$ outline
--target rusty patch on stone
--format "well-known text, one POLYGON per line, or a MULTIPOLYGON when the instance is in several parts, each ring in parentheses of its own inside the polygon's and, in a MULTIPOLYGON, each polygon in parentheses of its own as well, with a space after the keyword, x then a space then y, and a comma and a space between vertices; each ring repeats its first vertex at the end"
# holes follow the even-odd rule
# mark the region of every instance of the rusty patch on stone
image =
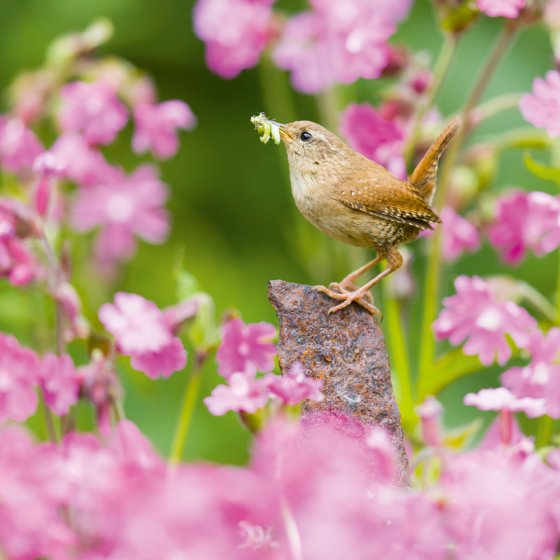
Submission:
POLYGON ((383 426, 390 435, 397 451, 402 474, 404 480, 409 467, 404 447, 400 415, 394 396, 387 353, 383 335, 378 325, 370 314, 355 303, 336 313, 329 315, 327 310, 333 306, 333 300, 309 286, 276 280, 269 282, 268 296, 279 317, 280 329, 278 352, 280 366, 283 371, 290 367, 293 362, 300 361, 304 367, 306 375, 322 380, 325 399, 320 403, 306 402, 303 411, 336 411, 355 417, 366 424, 383 426))

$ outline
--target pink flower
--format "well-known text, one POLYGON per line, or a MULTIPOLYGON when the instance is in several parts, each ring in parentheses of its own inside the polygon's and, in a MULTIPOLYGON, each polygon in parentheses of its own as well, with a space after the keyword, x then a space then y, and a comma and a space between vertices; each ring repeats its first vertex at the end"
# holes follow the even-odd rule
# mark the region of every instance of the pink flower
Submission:
POLYGON ((560 246, 560 198, 552 196, 542 192, 514 192, 503 197, 498 201, 495 220, 489 230, 489 238, 492 245, 500 251, 503 259, 509 264, 517 264, 522 260, 527 249, 532 250, 538 257, 551 252, 560 246))
POLYGON ((521 398, 516 397, 512 392, 503 387, 493 389, 483 389, 476 393, 468 393, 464 398, 464 404, 470 406, 474 406, 481 410, 486 410, 518 412, 524 412, 529 418, 543 416, 546 412, 544 399, 536 399, 527 397, 521 398))
POLYGON ((320 401, 324 398, 321 392, 322 382, 308 377, 304 373, 302 363, 296 362, 281 376, 270 374, 264 377, 269 391, 270 395, 280 400, 283 404, 290 405, 296 405, 307 399, 315 401, 320 401))
POLYGON ((477 0, 477 5, 480 10, 490 17, 504 17, 514 19, 518 17, 520 12, 526 5, 526 0, 477 0))
POLYGON ((508 454, 496 452, 476 452, 455 457, 446 464, 439 486, 441 511, 446 526, 447 540, 453 544, 456 559, 513 559, 520 560, 553 558, 553 551, 558 540, 558 530, 552 514, 551 502, 557 495, 559 489, 555 474, 538 460, 524 462, 512 460, 508 454))
POLYGON ((546 406, 546 413, 553 418, 560 418, 560 364, 558 360, 560 353, 560 329, 553 328, 544 336, 540 331, 534 332, 527 347, 532 359, 526 367, 512 367, 502 374, 502 381, 518 398, 544 399, 546 406))
POLYGON ((183 345, 178 338, 173 338, 168 344, 156 351, 146 352, 132 355, 131 363, 134 368, 144 372, 150 378, 155 379, 162 377, 168 377, 175 372, 185 368, 187 361, 187 354, 183 345))
POLYGON ((503 364, 510 358, 511 350, 505 336, 510 335, 518 346, 523 347, 528 343, 530 333, 536 329, 536 321, 524 309, 509 301, 503 302, 498 300, 491 290, 489 284, 477 276, 459 276, 455 281, 456 295, 444 299, 444 308, 433 326, 437 339, 449 338, 452 345, 457 345, 466 340, 463 350, 466 355, 478 355, 483 365, 490 365, 496 357, 499 364, 503 364))
POLYGON ((190 129, 194 127, 196 121, 192 112, 187 104, 178 100, 172 100, 157 104, 139 103, 134 110, 134 117, 136 128, 133 138, 133 148, 136 153, 144 153, 150 149, 158 159, 167 159, 176 154, 178 147, 177 129, 190 129))
POLYGON ((99 151, 94 148, 90 147, 81 135, 76 133, 68 133, 60 136, 50 150, 50 151, 63 166, 64 176, 76 182, 80 186, 87 186, 98 185, 111 180, 119 180, 121 176, 121 172, 107 163, 103 155, 99 151))
POLYGON ((274 366, 275 345, 269 341, 276 336, 276 330, 273 325, 263 322, 246 325, 241 319, 234 319, 226 322, 223 328, 222 342, 217 352, 218 372, 227 379, 235 372, 244 372, 249 375, 255 375, 257 371, 269 372, 274 366))
POLYGON ((6 277, 11 284, 15 286, 21 286, 26 285, 34 281, 41 276, 41 269, 39 264, 29 249, 21 240, 16 237, 5 236, 0 238, 0 277, 6 277))
POLYGON ((480 246, 480 236, 475 226, 457 213, 450 207, 445 207, 441 213, 443 231, 442 236, 443 241, 442 248, 442 253, 445 260, 450 261, 454 261, 464 252, 474 252, 478 250, 480 246))
POLYGON ((86 82, 73 82, 60 89, 63 100, 58 116, 59 123, 64 132, 78 132, 82 133, 87 143, 93 145, 111 143, 119 132, 126 124, 128 116, 126 107, 121 103, 112 88, 101 82, 90 83, 86 82))
POLYGON ((394 174, 402 178, 406 175, 404 160, 402 155, 404 136, 403 128, 397 124, 395 120, 387 120, 370 105, 366 103, 362 104, 352 104, 348 106, 341 116, 341 132, 346 137, 353 148, 370 159, 386 167, 394 174))
POLYGON ((520 103, 520 109, 525 119, 538 128, 545 129, 550 137, 553 138, 560 136, 560 73, 557 71, 549 71, 544 79, 540 78, 536 78, 533 83, 533 92, 522 97, 520 103))
POLYGON ((3 557, 15 560, 29 560, 39 558, 62 560, 69 558, 69 551, 78 544, 76 536, 66 524, 60 514, 61 504, 56 491, 53 491, 52 460, 39 446, 34 445, 27 433, 23 429, 12 427, 0 429, 0 470, 2 481, 0 485, 0 548, 3 557))
POLYGON ((275 0, 198 0, 194 9, 194 27, 196 35, 206 43, 206 60, 210 69, 224 78, 232 78, 236 76, 243 70, 256 65, 262 52, 272 37, 273 30, 272 19, 272 5, 275 0))
POLYGON ((71 220, 76 231, 85 231, 101 225, 102 230, 96 241, 96 253, 101 262, 112 262, 129 259, 136 250, 136 236, 151 243, 158 244, 163 242, 167 236, 169 228, 169 219, 167 211, 163 207, 168 195, 167 186, 157 178, 157 171, 151 166, 146 165, 140 167, 128 177, 121 172, 116 176, 107 178, 105 182, 79 191, 73 210, 71 220))
POLYGON ((68 413, 69 409, 79 400, 80 382, 80 377, 74 366, 71 358, 67 355, 58 356, 51 354, 47 354, 43 359, 40 368, 39 377, 45 400, 50 409, 56 414, 60 416, 68 413))
POLYGON ((30 350, 21 346, 15 338, 4 334, 0 334, 0 423, 10 419, 22 422, 35 413, 37 405, 37 399, 36 388, 38 380, 39 360, 36 354, 30 350))
POLYGON ((231 374, 228 378, 229 385, 218 385, 212 392, 210 396, 205 398, 204 402, 212 415, 219 416, 224 415, 227 411, 232 411, 253 413, 265 406, 269 399, 268 384, 265 379, 256 379, 242 372, 231 374))
POLYGON ((440 446, 442 442, 441 427, 441 419, 443 408, 439 401, 434 397, 431 396, 426 398, 424 402, 416 408, 421 420, 422 434, 423 441, 426 445, 434 447, 440 446))
POLYGON ((377 78, 385 66, 390 62, 391 56, 387 41, 394 31, 396 22, 404 17, 408 11, 411 3, 407 0, 399 0, 392 2, 373 3, 368 0, 350 0, 343 3, 331 0, 315 0, 311 2, 314 11, 301 13, 291 18, 285 25, 281 39, 274 52, 274 58, 277 65, 292 72, 292 81, 295 87, 304 93, 316 93, 324 90, 336 83, 353 83, 359 78, 377 78))
POLYGON ((126 354, 139 354, 147 352, 156 352, 167 346, 172 341, 172 336, 164 320, 163 314, 156 304, 136 294, 119 292, 115 295, 114 304, 103 304, 98 312, 100 320, 108 331, 115 336, 118 348, 122 352, 126 354))
POLYGON ((19 172, 30 171, 36 158, 43 152, 43 147, 33 132, 25 126, 23 122, 16 118, 9 119, 0 115, 0 164, 6 171, 19 172))
POLYGON ((138 295, 122 292, 115 294, 115 304, 103 304, 99 311, 99 317, 105 328, 115 336, 118 350, 122 353, 130 356, 133 367, 142 371, 151 378, 168 377, 174 372, 184 368, 186 364, 187 355, 181 341, 173 335, 172 328, 164 312, 157 307, 154 303, 138 295))

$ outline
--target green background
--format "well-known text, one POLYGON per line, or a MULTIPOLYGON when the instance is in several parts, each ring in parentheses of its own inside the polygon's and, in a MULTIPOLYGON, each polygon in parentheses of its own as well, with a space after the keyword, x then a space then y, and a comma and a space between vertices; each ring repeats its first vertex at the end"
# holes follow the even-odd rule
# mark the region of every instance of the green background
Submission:
MULTIPOLYGON (((215 299, 218 314, 237 308, 246 321, 276 321, 266 296, 267 280, 278 278, 305 283, 327 283, 342 276, 367 257, 326 238, 296 214, 289 188, 286 163, 282 147, 260 144, 249 122, 249 116, 264 109, 280 120, 290 117, 277 112, 287 101, 279 89, 286 78, 278 71, 269 69, 273 81, 280 80, 274 108, 263 97, 263 76, 267 69, 251 69, 232 81, 213 75, 204 64, 204 47, 192 31, 192 2, 169 0, 0 0, 0 89, 4 90, 19 71, 41 65, 46 47, 59 34, 80 30, 101 15, 114 22, 115 36, 100 52, 124 57, 153 76, 162 100, 180 98, 189 104, 199 120, 196 129, 183 135, 179 154, 161 165, 163 179, 171 186, 172 234, 163 246, 141 245, 137 258, 127 267, 112 288, 137 292, 163 306, 175 303, 174 263, 182 253, 185 266, 215 299)), ((165 381, 152 382, 119 361, 125 392, 125 411, 153 440, 162 453, 168 452, 186 378, 185 371, 165 381)), ((484 98, 500 93, 529 91, 533 79, 552 67, 552 57, 545 28, 534 26, 522 31, 492 80, 484 98)), ((465 37, 437 104, 445 116, 460 108, 504 21, 480 18, 465 37)), ((245 459, 248 438, 233 413, 219 418, 211 417, 200 402, 193 420, 186 453, 188 457, 240 463, 245 459)), ((465 257, 445 271, 445 291, 450 294, 453 277, 461 273, 487 275, 504 272, 527 280, 551 298, 556 280, 556 262, 553 254, 539 260, 530 255, 519 268, 507 269, 487 243, 479 253, 465 257)), ((51 317, 49 305, 31 290, 18 292, 3 282, 0 287, 0 327, 29 343, 31 329, 44 329, 46 346, 51 317)), ((416 51, 423 51, 435 58, 442 41, 428 1, 418 0, 396 38, 416 51)), ((498 368, 464 380, 443 393, 448 426, 457 426, 474 415, 462 405, 462 396, 467 389, 495 385, 498 368)), ((521 152, 511 150, 501 158, 493 190, 502 190, 512 186, 551 191, 551 185, 539 182, 524 169, 521 152)), ((94 281, 86 268, 78 268, 73 278, 85 304, 87 317, 95 322, 96 308, 112 295, 94 281)), ((511 110, 485 124, 477 134, 479 139, 524 125, 518 110, 511 110)), ((109 159, 132 169, 141 161, 130 152, 130 130, 125 131, 108 153, 109 159)), ((381 83, 359 83, 341 90, 341 99, 377 102, 381 83)), ((316 99, 291 92, 297 118, 320 120, 316 99)), ((418 342, 417 312, 421 291, 417 289, 407 327, 410 344, 415 348, 418 342)), ((207 395, 219 381, 213 360, 205 370, 201 397, 207 395)), ((424 259, 422 239, 412 247, 416 255, 414 274, 421 279, 424 259)), ((303 3, 278 0, 277 9, 291 11, 303 7, 303 3)))

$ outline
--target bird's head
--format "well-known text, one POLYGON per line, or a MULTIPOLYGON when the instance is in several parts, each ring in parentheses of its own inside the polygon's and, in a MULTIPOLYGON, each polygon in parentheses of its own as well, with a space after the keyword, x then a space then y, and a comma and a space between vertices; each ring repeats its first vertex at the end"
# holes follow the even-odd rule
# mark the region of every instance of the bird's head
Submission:
POLYGON ((345 154, 349 147, 336 135, 320 125, 310 121, 296 121, 279 126, 279 130, 281 138, 286 148, 291 165, 295 164, 320 165, 328 161, 336 160, 345 154))

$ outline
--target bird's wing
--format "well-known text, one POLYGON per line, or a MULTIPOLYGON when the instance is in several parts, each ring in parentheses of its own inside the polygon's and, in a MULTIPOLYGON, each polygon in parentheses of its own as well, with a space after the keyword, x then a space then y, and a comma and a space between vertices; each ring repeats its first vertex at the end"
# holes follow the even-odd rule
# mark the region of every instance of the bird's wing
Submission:
POLYGON ((346 176, 344 186, 339 185, 335 192, 335 199, 353 209, 393 222, 411 225, 421 229, 432 229, 431 223, 440 223, 440 219, 428 205, 414 186, 399 179, 382 167, 369 162, 373 164, 364 175, 363 168, 346 176))

